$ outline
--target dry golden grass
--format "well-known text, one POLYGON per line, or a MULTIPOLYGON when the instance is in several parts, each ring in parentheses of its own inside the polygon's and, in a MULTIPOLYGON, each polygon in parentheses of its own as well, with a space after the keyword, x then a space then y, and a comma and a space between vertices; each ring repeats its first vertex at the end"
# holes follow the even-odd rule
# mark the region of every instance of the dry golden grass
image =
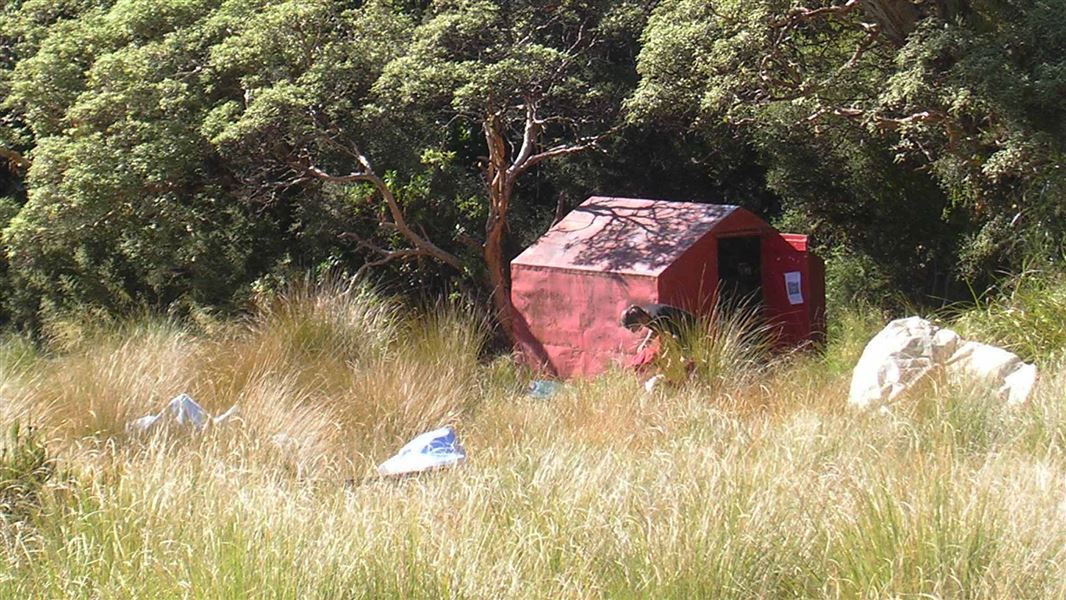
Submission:
POLYGON ((647 395, 632 374, 615 373, 569 386, 547 402, 523 395, 527 376, 503 357, 482 364, 485 324, 469 311, 446 307, 412 316, 364 288, 335 285, 320 289, 299 286, 261 306, 248 320, 196 329, 163 319, 91 327, 74 322, 54 324, 55 351, 41 355, 20 339, 9 339, 0 352, 0 424, 33 422, 60 463, 31 527, 5 525, 0 596, 124 598, 368 597, 573 598, 624 597, 914 597, 1033 598, 1066 597, 1066 380, 1061 363, 1045 364, 1034 400, 1020 411, 1007 411, 977 390, 929 384, 913 392, 892 415, 855 414, 845 407, 849 370, 876 321, 849 316, 824 355, 799 355, 758 368, 744 352, 716 354, 716 373, 745 373, 745 377, 715 375, 680 388, 647 395), (453 470, 397 481, 363 479, 411 436, 445 424, 456 426, 470 459, 453 470), (126 435, 123 424, 186 391, 213 413, 238 404, 242 420, 196 435, 172 430, 144 438, 126 435))

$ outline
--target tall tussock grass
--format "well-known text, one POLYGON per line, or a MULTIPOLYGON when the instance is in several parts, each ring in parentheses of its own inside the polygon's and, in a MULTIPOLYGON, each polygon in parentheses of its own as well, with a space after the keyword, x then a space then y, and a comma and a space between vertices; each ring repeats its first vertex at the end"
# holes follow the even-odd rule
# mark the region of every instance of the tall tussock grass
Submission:
MULTIPOLYGON (((694 373, 687 383, 646 392, 635 374, 623 370, 568 384, 548 401, 525 396, 523 370, 483 355, 489 329, 478 311, 453 304, 411 309, 356 282, 303 283, 257 300, 248 318, 202 328, 166 318, 80 329, 68 322, 62 343, 37 350, 18 337, 0 344, 0 427, 32 421, 48 456, 33 455, 67 474, 62 481, 39 480, 17 527, 5 526, 0 597, 649 598, 890 597, 1042 598, 1066 596, 1066 386, 1060 358, 1048 363, 1029 404, 1009 411, 982 388, 931 380, 885 414, 856 413, 845 408, 849 370, 881 316, 858 312, 841 319, 822 353, 772 354, 772 339, 751 314, 720 312, 690 344, 694 373), (467 463, 449 470, 401 480, 375 479, 372 468, 418 432, 453 425, 468 453, 467 463), (129 418, 160 410, 170 397, 185 391, 214 414, 237 404, 241 420, 195 433, 177 428, 136 436, 124 431, 129 418)), ((17 479, 22 461, 0 467, 17 479)))
POLYGON ((693 328, 682 335, 682 346, 694 381, 702 385, 720 389, 724 387, 739 388, 756 380, 764 372, 776 344, 775 327, 764 319, 758 305, 746 300, 733 301, 719 297, 708 314, 700 317, 693 328))
POLYGON ((296 353, 296 357, 311 361, 323 359, 349 362, 370 359, 379 356, 395 343, 400 323, 401 306, 395 301, 381 296, 362 280, 347 280, 333 276, 320 281, 309 277, 290 284, 277 292, 263 294, 258 298, 250 324, 258 341, 278 343, 282 351, 296 353))
POLYGON ((976 298, 975 306, 958 312, 953 315, 961 334, 974 336, 1005 347, 1028 360, 1040 359, 1044 362, 1052 362, 1066 355, 1066 274, 1057 270, 1032 268, 1010 278, 999 287, 976 298))

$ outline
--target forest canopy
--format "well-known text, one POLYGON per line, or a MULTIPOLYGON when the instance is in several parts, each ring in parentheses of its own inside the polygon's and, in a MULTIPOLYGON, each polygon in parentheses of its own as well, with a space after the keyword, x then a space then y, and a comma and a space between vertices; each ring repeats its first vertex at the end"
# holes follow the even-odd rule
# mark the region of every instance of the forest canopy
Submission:
POLYGON ((741 204, 785 228, 813 234, 829 263, 833 293, 841 295, 898 293, 916 301, 954 297, 969 287, 981 289, 1036 249, 1061 249, 1066 213, 1066 2, 864 0, 789 2, 774 0, 395 0, 7 0, 0 12, 0 297, 4 319, 29 327, 50 311, 89 306, 114 311, 145 307, 235 307, 254 289, 309 269, 371 272, 400 291, 473 291, 491 299, 507 328, 507 261, 562 213, 592 193, 741 204))

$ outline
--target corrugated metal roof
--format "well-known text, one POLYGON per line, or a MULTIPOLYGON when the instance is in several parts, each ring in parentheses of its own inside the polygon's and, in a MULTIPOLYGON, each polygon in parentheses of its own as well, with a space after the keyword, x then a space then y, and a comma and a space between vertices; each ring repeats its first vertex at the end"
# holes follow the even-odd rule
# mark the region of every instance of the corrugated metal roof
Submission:
POLYGON ((671 264, 692 245, 738 208, 737 206, 641 199, 593 196, 574 209, 513 261, 515 265, 542 266, 623 274, 656 276, 671 264))

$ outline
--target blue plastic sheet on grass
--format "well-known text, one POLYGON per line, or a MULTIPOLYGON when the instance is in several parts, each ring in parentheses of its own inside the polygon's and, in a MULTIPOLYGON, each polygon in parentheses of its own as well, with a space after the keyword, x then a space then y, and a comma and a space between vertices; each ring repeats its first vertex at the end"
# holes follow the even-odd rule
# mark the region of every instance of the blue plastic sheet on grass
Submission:
POLYGON ((540 400, 545 400, 550 398, 560 391, 564 385, 560 382, 548 380, 535 380, 530 383, 527 396, 540 400))

